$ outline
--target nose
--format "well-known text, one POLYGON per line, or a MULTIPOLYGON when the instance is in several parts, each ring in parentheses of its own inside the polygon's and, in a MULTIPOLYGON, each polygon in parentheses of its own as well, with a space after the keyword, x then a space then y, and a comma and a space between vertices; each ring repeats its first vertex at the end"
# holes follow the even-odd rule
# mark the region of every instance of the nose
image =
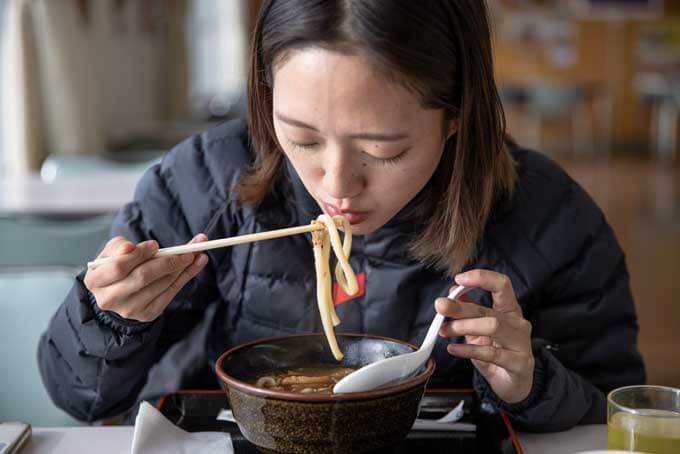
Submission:
POLYGON ((323 178, 323 184, 325 192, 334 199, 338 200, 354 198, 361 193, 365 185, 365 181, 361 171, 361 166, 353 162, 351 152, 338 147, 328 148, 327 156, 323 166, 324 175, 323 178))

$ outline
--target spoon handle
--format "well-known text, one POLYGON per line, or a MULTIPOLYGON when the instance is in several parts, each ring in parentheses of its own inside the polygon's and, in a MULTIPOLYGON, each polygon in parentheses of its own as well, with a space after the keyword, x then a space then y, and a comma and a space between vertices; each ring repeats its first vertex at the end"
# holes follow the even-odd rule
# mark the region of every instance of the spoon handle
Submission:
MULTIPOLYGON (((433 347, 440 328, 444 320, 444 316, 438 313, 437 313, 432 323, 429 328, 421 347, 421 350, 425 348, 429 348, 431 353, 432 347, 433 347)), ((475 287, 470 287, 458 286, 446 297, 453 300, 463 295, 473 289, 475 287)))
POLYGON ((429 348, 431 349, 436 341, 436 337, 442 324, 444 320, 444 317, 438 313, 437 313, 432 323, 429 328, 425 338, 421 346, 420 351, 429 348))

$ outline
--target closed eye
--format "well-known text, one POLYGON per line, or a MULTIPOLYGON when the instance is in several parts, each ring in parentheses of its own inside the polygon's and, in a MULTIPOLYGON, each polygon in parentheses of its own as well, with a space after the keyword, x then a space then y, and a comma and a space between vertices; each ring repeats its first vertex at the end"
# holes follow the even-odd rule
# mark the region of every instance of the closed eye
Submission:
POLYGON ((295 142, 289 139, 286 139, 290 146, 296 149, 303 151, 310 151, 319 146, 319 143, 316 142, 304 143, 295 142))
POLYGON ((393 165, 397 163, 403 159, 406 154, 410 149, 411 148, 408 148, 396 155, 388 158, 380 158, 373 156, 371 157, 378 163, 384 165, 393 165))

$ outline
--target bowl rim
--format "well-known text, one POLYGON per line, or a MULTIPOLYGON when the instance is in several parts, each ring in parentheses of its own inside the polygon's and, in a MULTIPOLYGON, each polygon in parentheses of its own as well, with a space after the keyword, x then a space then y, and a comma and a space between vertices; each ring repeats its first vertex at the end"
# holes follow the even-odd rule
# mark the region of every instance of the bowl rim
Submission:
MULTIPOLYGON (((417 375, 399 384, 369 391, 337 394, 305 394, 281 391, 274 391, 257 387, 230 376, 222 368, 223 360, 237 351, 257 344, 299 337, 324 337, 323 333, 302 333, 281 336, 277 336, 256 340, 239 345, 228 350, 219 356, 215 364, 215 373, 223 384, 250 395, 269 399, 302 402, 332 402, 366 400, 397 394, 425 384, 434 372, 435 364, 433 358, 428 359, 425 370, 417 375)), ((354 333, 336 333, 336 337, 357 337, 391 341, 411 347, 414 351, 418 348, 410 343, 389 337, 354 333)))

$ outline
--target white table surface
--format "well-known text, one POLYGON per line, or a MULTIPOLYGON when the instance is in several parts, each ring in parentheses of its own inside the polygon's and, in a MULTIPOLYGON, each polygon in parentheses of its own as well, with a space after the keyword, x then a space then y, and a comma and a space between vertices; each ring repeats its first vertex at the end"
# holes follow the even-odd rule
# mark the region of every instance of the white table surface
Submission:
POLYGON ((25 215, 50 216, 84 216, 101 214, 115 211, 132 199, 134 188, 142 173, 137 172, 119 173, 110 175, 101 175, 94 177, 70 178, 49 183, 44 183, 38 175, 20 179, 0 179, 0 215, 7 216, 25 215))
POLYGON ((607 425, 592 425, 578 426, 567 431, 547 434, 537 434, 519 433, 520 442, 525 454, 538 454, 542 453, 561 454, 571 454, 591 450, 606 449, 607 441, 607 425))
MULTIPOLYGON (((97 427, 38 428, 34 428, 32 437, 21 454, 88 454, 92 453, 103 454, 126 454, 130 453, 133 431, 133 426, 102 426, 97 427)), ((579 426, 566 432, 547 434, 520 434, 520 442, 525 454, 571 454, 582 451, 606 448, 606 425, 579 426)))

